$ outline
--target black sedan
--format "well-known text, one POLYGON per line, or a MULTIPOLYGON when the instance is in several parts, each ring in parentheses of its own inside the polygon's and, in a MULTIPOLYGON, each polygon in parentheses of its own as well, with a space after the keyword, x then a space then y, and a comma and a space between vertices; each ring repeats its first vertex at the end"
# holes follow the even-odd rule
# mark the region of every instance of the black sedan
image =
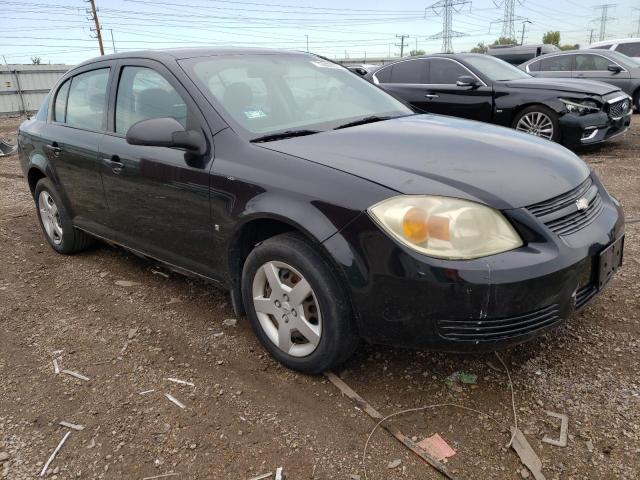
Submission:
POLYGON ((632 109, 631 98, 617 87, 594 81, 534 78, 529 74, 503 61, 487 55, 476 54, 438 55, 405 59, 386 66, 364 77, 406 102, 418 111, 456 116, 509 127, 572 147, 597 143, 624 132, 630 125, 632 109))
POLYGON ((309 54, 254 49, 193 49, 107 55, 75 67, 60 80, 34 119, 20 125, 19 156, 46 240, 55 251, 67 255, 87 248, 94 239, 103 239, 183 273, 210 280, 228 289, 238 316, 245 312, 263 346, 287 367, 316 373, 346 360, 360 341, 456 351, 490 350, 531 339, 583 307, 603 288, 621 262, 624 234, 622 209, 584 162, 563 147, 532 136, 488 125, 444 116, 416 115, 399 101, 341 66, 309 54))

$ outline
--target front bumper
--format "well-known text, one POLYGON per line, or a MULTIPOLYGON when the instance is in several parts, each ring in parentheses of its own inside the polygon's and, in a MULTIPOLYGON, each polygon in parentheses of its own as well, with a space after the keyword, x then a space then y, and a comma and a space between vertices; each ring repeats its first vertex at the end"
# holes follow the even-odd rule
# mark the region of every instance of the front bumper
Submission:
POLYGON ((323 244, 341 267, 348 284, 361 335, 365 340, 374 343, 459 352, 495 350, 526 341, 555 326, 588 303, 598 292, 597 277, 599 252, 624 234, 624 223, 620 206, 601 188, 604 207, 597 219, 587 227, 567 236, 561 237, 547 229, 524 208, 505 212, 527 240, 525 246, 509 252, 469 261, 448 261, 423 256, 395 242, 364 214, 323 244))
POLYGON ((583 115, 579 115, 572 113, 567 113, 559 118, 562 139, 562 143, 566 146, 573 147, 600 143, 625 132, 631 124, 632 110, 629 110, 629 112, 620 118, 611 118, 606 112, 600 112, 583 115))

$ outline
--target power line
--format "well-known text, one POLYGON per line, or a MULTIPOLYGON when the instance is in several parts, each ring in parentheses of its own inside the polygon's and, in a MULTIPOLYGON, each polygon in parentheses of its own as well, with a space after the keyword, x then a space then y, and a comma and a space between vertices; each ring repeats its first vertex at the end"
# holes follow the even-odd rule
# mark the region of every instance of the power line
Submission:
MULTIPOLYGON (((466 34, 452 30, 452 26, 453 14, 460 12, 461 8, 467 4, 471 5, 471 0, 441 0, 429 6, 438 16, 442 16, 443 20, 443 30, 438 34, 430 36, 429 39, 436 39, 443 38, 441 53, 453 53, 452 38, 460 37, 466 34)), ((426 8, 425 10, 425 18, 426 16, 426 8)))
POLYGON ((599 37, 599 41, 603 41, 606 37, 606 31, 608 22, 614 18, 609 16, 609 9, 615 8, 617 4, 603 4, 595 7, 594 6, 595 10, 601 10, 600 22, 599 37))

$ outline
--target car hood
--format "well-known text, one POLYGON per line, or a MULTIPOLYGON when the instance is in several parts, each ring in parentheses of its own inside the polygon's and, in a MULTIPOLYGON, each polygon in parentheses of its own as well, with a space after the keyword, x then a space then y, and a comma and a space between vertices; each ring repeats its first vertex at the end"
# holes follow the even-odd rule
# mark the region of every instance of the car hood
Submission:
POLYGON ((534 77, 530 78, 501 82, 504 86, 515 88, 540 89, 549 90, 556 90, 560 92, 565 92, 587 94, 596 94, 601 96, 619 90, 619 88, 603 82, 587 80, 573 79, 565 79, 545 78, 534 77))
POLYGON ((557 196, 577 186, 591 173, 586 164, 570 151, 555 143, 509 129, 478 122, 437 115, 415 115, 348 128, 260 144, 262 147, 308 160, 364 178, 404 194, 425 194, 451 196, 480 202, 499 209, 518 208, 557 196))

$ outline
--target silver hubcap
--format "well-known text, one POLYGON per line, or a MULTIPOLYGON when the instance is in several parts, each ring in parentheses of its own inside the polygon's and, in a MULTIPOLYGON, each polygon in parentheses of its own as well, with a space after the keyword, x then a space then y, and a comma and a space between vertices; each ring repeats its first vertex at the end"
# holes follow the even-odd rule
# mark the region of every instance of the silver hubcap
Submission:
POLYGON ((318 302, 314 293, 308 282, 297 270, 283 262, 271 261, 261 266, 256 273, 253 281, 252 290, 254 307, 260 324, 267 336, 280 350, 294 357, 303 357, 312 353, 317 347, 321 339, 322 320, 318 302))
POLYGON ((554 130, 553 124, 549 116, 541 112, 530 112, 522 117, 518 122, 516 129, 527 133, 547 139, 553 138, 554 130))
POLYGON ((58 245, 62 242, 63 234, 58 208, 50 194, 46 191, 42 191, 39 196, 38 203, 41 221, 48 236, 54 244, 58 245))

